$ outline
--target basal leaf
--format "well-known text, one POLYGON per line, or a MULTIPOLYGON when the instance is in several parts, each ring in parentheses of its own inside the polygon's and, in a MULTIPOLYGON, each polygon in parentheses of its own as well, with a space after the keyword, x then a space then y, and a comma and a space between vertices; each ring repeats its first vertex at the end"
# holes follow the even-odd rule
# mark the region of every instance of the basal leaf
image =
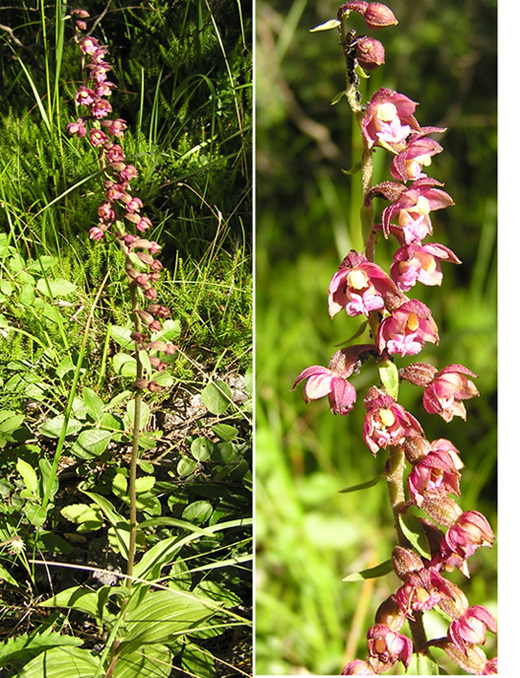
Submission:
POLYGON ((167 678, 171 675, 172 665, 172 654, 167 646, 159 644, 147 645, 131 652, 121 652, 118 658, 113 674, 113 678, 137 678, 141 677, 152 678, 167 678))
POLYGON ((93 678, 97 670, 99 663, 99 659, 93 655, 87 650, 76 647, 55 647, 41 653, 27 664, 17 675, 18 678, 93 678))
POLYGON ((139 598, 135 605, 133 596, 126 607, 127 613, 125 619, 126 633, 121 640, 121 648, 127 648, 136 649, 144 644, 165 642, 171 635, 186 633, 209 620, 221 607, 207 599, 197 596, 190 592, 173 590, 160 590, 158 591, 149 591, 143 599, 139 598))
POLYGON ((99 429, 86 429, 81 432, 72 447, 71 452, 76 456, 82 459, 91 459, 99 456, 105 452, 112 438, 112 432, 99 429))

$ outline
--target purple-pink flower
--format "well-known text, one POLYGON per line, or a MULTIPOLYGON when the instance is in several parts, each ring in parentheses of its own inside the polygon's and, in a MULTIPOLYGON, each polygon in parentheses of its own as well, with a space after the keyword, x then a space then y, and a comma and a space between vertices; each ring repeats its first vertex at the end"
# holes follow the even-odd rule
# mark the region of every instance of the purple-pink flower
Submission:
POLYGON ((438 372, 425 390, 423 397, 423 403, 427 412, 439 414, 446 422, 450 422, 454 416, 458 416, 466 420, 466 409, 462 401, 478 396, 479 392, 469 377, 475 378, 478 376, 462 365, 454 364, 446 367, 438 372))
POLYGON ((476 605, 469 608, 457 619, 451 622, 447 634, 448 638, 465 653, 467 644, 485 644, 487 630, 496 635, 497 631, 497 625, 494 617, 487 609, 480 605, 476 605))
POLYGON ((416 464, 408 477, 407 484, 410 494, 415 504, 420 507, 426 497, 430 499, 441 499, 450 493, 460 496, 460 491, 459 487, 460 475, 453 458, 449 452, 440 450, 432 450, 429 454, 416 464))
MULTIPOLYGON (((390 168, 390 173, 394 179, 405 182, 422 178, 426 176, 423 172, 423 167, 431 165, 431 157, 443 151, 442 147, 439 143, 425 135, 425 128, 423 128, 421 133, 413 133, 407 142, 405 148, 401 150, 397 154, 392 161, 390 168)), ((445 128, 434 128, 427 131, 444 132, 445 128)))
POLYGON ((363 136, 369 148, 379 145, 393 151, 396 145, 401 145, 413 130, 421 131, 419 124, 413 115, 418 104, 404 95, 388 89, 380 88, 372 97, 366 108, 366 112, 362 125, 363 136))
POLYGON ((487 519, 480 513, 476 511, 468 511, 461 514, 457 519, 453 525, 448 528, 440 545, 440 554, 442 559, 445 560, 453 553, 461 559, 465 560, 475 553, 477 548, 483 546, 488 547, 492 547, 495 537, 487 519))
POLYGON ((332 413, 345 415, 351 410, 355 402, 357 395, 355 389, 341 373, 336 373, 332 370, 325 367, 315 365, 307 368, 300 373, 295 382, 293 388, 295 388, 302 380, 307 380, 303 391, 303 395, 305 402, 309 402, 325 396, 328 396, 330 406, 332 413))
POLYGON ((429 216, 430 212, 448 207, 454 204, 452 198, 444 191, 439 188, 443 184, 433 179, 425 177, 413 182, 408 189, 402 192, 397 200, 383 210, 382 215, 382 228, 386 238, 390 232, 395 233, 400 231, 399 243, 404 244, 420 243, 428 235, 432 233, 431 220, 429 216), (391 223, 396 217, 399 223, 391 229, 391 223))
POLYGON ((426 244, 422 245, 416 243, 406 245, 397 250, 394 255, 394 261, 390 268, 390 274, 397 287, 404 292, 408 291, 418 282, 430 286, 441 285, 443 276, 440 264, 442 261, 460 264, 461 262, 451 250, 440 244, 426 244))
POLYGON ((349 316, 356 316, 362 314, 368 316, 372 311, 383 309, 386 303, 390 303, 395 297, 399 296, 399 292, 395 285, 389 277, 378 265, 368 261, 364 255, 352 249, 340 265, 339 269, 333 276, 328 289, 328 297, 329 315, 332 317, 344 308, 349 316))
POLYGON ((438 333, 436 324, 431 316, 430 308, 417 300, 409 300, 393 311, 390 316, 384 319, 380 324, 377 335, 377 345, 381 354, 385 349, 389 354, 410 355, 417 355, 421 350, 426 342, 438 344, 438 333))
POLYGON ((364 439, 372 454, 376 455, 378 451, 391 445, 401 445, 409 437, 423 436, 423 432, 419 422, 387 393, 376 388, 372 387, 364 398, 364 404, 367 412, 363 432, 364 439))
POLYGON ((369 657, 377 661, 378 668, 384 669, 389 668, 400 660, 407 669, 413 653, 413 645, 410 639, 406 636, 400 633, 394 631, 384 624, 376 624, 370 628, 367 634, 369 657))

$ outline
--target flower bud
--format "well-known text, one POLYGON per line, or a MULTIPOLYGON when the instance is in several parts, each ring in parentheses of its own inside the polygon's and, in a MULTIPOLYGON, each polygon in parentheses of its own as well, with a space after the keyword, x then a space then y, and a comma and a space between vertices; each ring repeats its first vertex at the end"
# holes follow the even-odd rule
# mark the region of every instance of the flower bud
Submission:
POLYGON ((347 664, 342 670, 341 675, 377 675, 368 662, 356 659, 347 664))
POLYGON ((427 514, 430 517, 441 525, 448 527, 452 526, 457 520, 462 513, 462 509, 451 498, 447 497, 440 499, 425 497, 423 502, 421 503, 421 507, 427 514))
POLYGON ((411 572, 418 571, 424 568, 423 562, 419 555, 410 549, 400 546, 395 546, 392 553, 392 560, 394 571, 400 579, 404 581, 411 572))
POLYGON ((376 2, 370 2, 368 5, 363 17, 367 25, 374 30, 389 26, 396 25, 398 22, 394 14, 386 5, 376 2))
POLYGON ((431 383, 437 373, 437 369, 431 365, 426 363, 413 363, 399 370, 399 376, 401 380, 404 380, 416 386, 425 387, 431 383))
POLYGON ((469 673, 475 675, 482 675, 487 662, 487 658, 483 650, 478 645, 467 646, 464 652, 453 643, 446 638, 443 638, 432 642, 430 644, 443 650, 451 660, 455 662, 460 668, 469 673))
POLYGON ((406 616, 396 600, 394 595, 392 595, 383 602, 376 611, 375 618, 376 624, 382 624, 388 626, 393 631, 399 631, 405 622, 406 620, 406 616))
POLYGON ((364 36, 357 39, 356 48, 356 57, 359 64, 365 71, 371 71, 385 63, 385 51, 382 43, 374 38, 364 36))

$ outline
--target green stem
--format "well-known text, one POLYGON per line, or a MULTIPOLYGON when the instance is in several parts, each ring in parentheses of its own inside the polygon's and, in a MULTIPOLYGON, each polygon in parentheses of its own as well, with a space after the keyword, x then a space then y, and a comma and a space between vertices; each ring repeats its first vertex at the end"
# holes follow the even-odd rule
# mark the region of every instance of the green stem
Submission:
MULTIPOLYGON (((399 516, 406 500, 404 489, 405 456, 403 448, 398 446, 391 446, 389 449, 389 455, 385 469, 388 491, 394 517, 394 523, 398 538, 398 544, 407 548, 412 547, 403 532, 399 520, 399 516)), ((420 611, 414 611, 414 619, 409 619, 409 624, 415 650, 418 654, 427 641, 423 621, 423 613, 420 611)))
MULTIPOLYGON (((134 416, 132 436, 132 451, 129 472, 128 492, 129 502, 129 543, 126 574, 127 575, 126 584, 130 589, 134 564, 136 548, 137 524, 136 487, 137 464, 139 453, 139 440, 141 421, 142 390, 139 387, 136 392, 134 403, 134 416)), ((137 286, 133 282, 129 284, 132 308, 132 312, 134 319, 134 326, 136 334, 140 334, 141 330, 141 321, 139 317, 135 312, 138 308, 137 286)), ((143 375, 143 365, 140 356, 139 342, 136 339, 135 346, 136 372, 136 379, 142 379, 143 375)))

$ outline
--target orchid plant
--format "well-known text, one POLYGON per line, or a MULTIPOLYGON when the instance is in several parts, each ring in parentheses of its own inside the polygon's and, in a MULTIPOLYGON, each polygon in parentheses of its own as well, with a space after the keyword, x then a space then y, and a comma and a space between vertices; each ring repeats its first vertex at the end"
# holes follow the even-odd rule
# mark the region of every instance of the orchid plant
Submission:
POLYGON ((348 25, 353 13, 361 16, 369 29, 376 30, 398 24, 392 10, 382 3, 353 0, 340 6, 337 17, 317 27, 313 31, 338 29, 346 67, 346 98, 359 127, 362 143, 361 172, 364 197, 360 218, 365 246, 362 252, 351 250, 341 263, 328 288, 328 306, 330 318, 343 311, 350 317, 364 317, 371 342, 348 346, 334 353, 327 367, 315 365, 302 370, 293 388, 304 381, 303 396, 306 403, 327 396, 332 413, 346 416, 353 408, 359 395, 349 379, 368 361, 376 361, 380 383, 369 388, 362 401, 366 412, 362 436, 373 456, 386 452, 385 476, 395 523, 396 541, 387 571, 394 570, 401 584, 379 607, 367 635, 367 657, 348 662, 341 674, 377 675, 389 670, 400 661, 408 669, 414 654, 419 673, 439 672, 428 648, 439 648, 464 671, 480 675, 497 674, 497 657, 488 658, 482 649, 488 632, 497 634, 496 620, 484 606, 471 604, 462 590, 446 576, 455 569, 470 577, 469 559, 479 547, 492 547, 495 537, 487 518, 476 510, 463 511, 453 497, 460 497, 461 454, 448 439, 428 440, 419 420, 399 403, 399 383, 405 381, 423 389, 423 405, 427 413, 440 415, 445 422, 467 417, 464 401, 480 395, 473 381, 478 376, 461 363, 438 368, 426 362, 415 362, 399 368, 396 359, 419 355, 426 343, 439 344, 439 330, 427 305, 409 295, 415 285, 439 286, 442 282, 442 264, 461 264, 458 256, 443 244, 425 241, 433 234, 432 213, 454 204, 441 183, 425 174, 435 156, 444 149, 432 136, 446 131, 443 127, 421 126, 415 116, 418 103, 397 91, 381 88, 363 105, 359 79, 385 62, 385 50, 379 39, 360 35, 348 25), (422 615, 434 608, 449 619, 445 638, 427 639, 422 615), (390 154, 390 178, 373 186, 372 176, 373 153, 377 147, 390 154), (376 248, 380 238, 398 243, 388 272, 376 262, 376 248), (387 201, 379 220, 375 219, 374 199, 387 201), (408 620, 410 636, 401 631, 408 620), (423 512, 419 518, 410 508, 423 512))
POLYGON ((127 162, 122 144, 127 122, 120 118, 111 119, 112 107, 109 99, 116 85, 107 78, 112 67, 105 59, 109 48, 97 39, 86 34, 88 11, 81 9, 74 9, 77 42, 82 55, 82 70, 85 75, 85 83, 80 85, 75 95, 75 103, 80 113, 79 117, 67 126, 68 133, 88 140, 91 146, 98 150, 99 165, 104 179, 105 198, 98 208, 98 223, 89 230, 89 237, 96 242, 108 235, 117 241, 124 257, 134 329, 131 335, 135 348, 136 373, 135 386, 136 392, 134 412, 132 447, 128 488, 130 504, 130 537, 127 562, 127 584, 131 584, 136 547, 137 522, 136 497, 136 477, 141 421, 141 407, 143 391, 155 392, 161 388, 160 382, 146 377, 144 367, 147 362, 157 375, 166 370, 168 364, 156 355, 148 355, 149 352, 172 355, 178 348, 169 342, 154 339, 152 335, 162 329, 161 321, 170 316, 170 309, 157 303, 157 291, 155 287, 163 267, 157 256, 162 250, 156 242, 146 239, 145 235, 152 225, 151 220, 141 213, 143 202, 132 190, 131 183, 138 175, 137 167, 127 162))

